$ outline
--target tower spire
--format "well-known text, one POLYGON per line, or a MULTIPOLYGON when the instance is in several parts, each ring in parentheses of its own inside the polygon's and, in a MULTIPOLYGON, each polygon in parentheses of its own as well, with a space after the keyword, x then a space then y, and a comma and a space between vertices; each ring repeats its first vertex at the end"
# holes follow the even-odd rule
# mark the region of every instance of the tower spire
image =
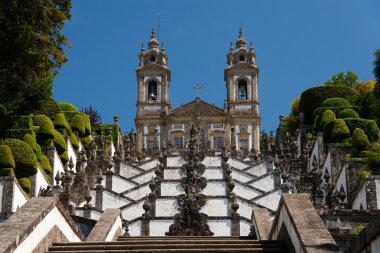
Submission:
POLYGON ((241 26, 239 30, 239 35, 237 40, 236 43, 236 48, 237 50, 242 49, 240 48, 246 49, 246 42, 243 35, 243 30, 241 26))
POLYGON ((156 38, 155 31, 155 30, 153 27, 150 39, 148 43, 148 50, 152 50, 151 49, 158 51, 159 42, 158 41, 156 38))

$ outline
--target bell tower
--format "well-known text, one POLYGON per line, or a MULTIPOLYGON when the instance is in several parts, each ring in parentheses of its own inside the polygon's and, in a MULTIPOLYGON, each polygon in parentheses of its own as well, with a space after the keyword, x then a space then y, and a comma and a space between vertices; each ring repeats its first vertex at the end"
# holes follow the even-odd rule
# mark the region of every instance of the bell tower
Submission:
POLYGON ((259 69, 256 64, 256 55, 254 51, 252 41, 250 44, 250 48, 248 51, 246 47, 246 42, 244 38, 242 28, 240 28, 238 39, 236 41, 236 46, 235 50, 231 41, 230 51, 227 55, 227 66, 224 71, 224 80, 226 81, 227 97, 227 108, 229 116, 231 120, 231 146, 235 146, 239 151, 246 152, 254 149, 259 153, 259 127, 261 120, 259 113, 258 86, 258 79, 259 69))
POLYGON ((144 147, 148 153, 152 153, 160 149, 161 141, 161 136, 164 132, 164 123, 163 116, 168 114, 170 108, 169 93, 169 83, 171 78, 171 74, 170 70, 167 66, 167 57, 163 42, 160 51, 159 46, 159 42, 155 35, 155 30, 153 29, 148 45, 148 51, 145 50, 143 42, 141 47, 141 51, 139 55, 139 66, 136 71, 137 81, 137 109, 135 121, 137 132, 137 150, 141 151, 144 147))

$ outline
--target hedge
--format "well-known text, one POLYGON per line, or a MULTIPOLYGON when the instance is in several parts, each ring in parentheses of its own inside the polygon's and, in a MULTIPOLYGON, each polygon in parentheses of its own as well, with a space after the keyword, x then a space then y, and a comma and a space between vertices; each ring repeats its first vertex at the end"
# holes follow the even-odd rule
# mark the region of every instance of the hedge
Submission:
POLYGON ((317 87, 313 87, 304 91, 301 95, 300 100, 300 111, 305 114, 305 124, 312 124, 313 122, 314 112, 326 99, 335 97, 339 97, 347 99, 351 104, 355 104, 355 102, 358 96, 358 92, 352 88, 341 86, 319 86, 317 87))
POLYGON ((329 121, 331 122, 326 123, 323 129, 323 138, 324 142, 330 143, 331 141, 332 143, 332 131, 334 127, 335 121, 335 120, 333 121, 329 121))
POLYGON ((376 142, 378 140, 379 136, 379 129, 375 121, 373 120, 367 120, 366 128, 365 128, 370 142, 376 142))
POLYGON ((29 179, 27 178, 21 178, 17 180, 19 181, 18 182, 21 187, 25 192, 29 194, 29 193, 31 189, 31 183, 29 179))
POLYGON ((8 176, 13 177, 15 177, 14 169, 10 168, 4 168, 0 169, 0 177, 8 176))
POLYGON ((33 136, 29 134, 26 134, 23 139, 23 141, 30 145, 32 148, 34 152, 35 153, 36 153, 37 145, 35 138, 31 137, 33 136))
POLYGON ((56 147, 58 154, 61 154, 67 151, 67 146, 66 142, 64 138, 58 131, 54 130, 54 137, 53 142, 54 140, 54 146, 56 147))
POLYGON ((333 142, 339 142, 350 136, 350 131, 345 122, 343 119, 338 119, 336 120, 335 121, 334 126, 332 130, 331 137, 333 142))
POLYGON ((325 124, 331 121, 336 119, 336 117, 333 111, 329 110, 325 110, 320 118, 319 123, 319 129, 324 129, 322 128, 326 125, 325 124))
POLYGON ((86 132, 84 118, 78 113, 71 119, 70 123, 72 130, 77 132, 80 137, 84 137, 86 136, 85 134, 86 132))
POLYGON ((59 114, 55 115, 53 122, 53 126, 54 124, 55 129, 68 129, 68 125, 65 115, 62 113, 57 113, 59 114))
POLYGON ((351 105, 346 99, 339 97, 332 97, 334 98, 329 98, 322 102, 321 107, 350 107, 351 105))
POLYGON ((112 140, 115 147, 116 147, 116 146, 118 142, 119 133, 120 129, 119 125, 116 123, 115 122, 112 126, 112 140))
POLYGON ((75 134, 73 133, 71 133, 69 137, 70 137, 70 141, 74 149, 78 149, 79 147, 79 142, 75 134))
POLYGON ((71 103, 65 102, 59 102, 58 104, 64 113, 65 112, 79 112, 77 108, 73 105, 71 103))
POLYGON ((336 114, 334 115, 339 115, 341 111, 345 110, 346 109, 355 109, 358 107, 354 106, 349 106, 351 107, 321 107, 317 108, 314 112, 314 117, 317 117, 318 115, 322 115, 322 113, 326 110, 330 110, 334 112, 336 114))
POLYGON ((344 118, 342 119, 349 118, 360 118, 359 114, 354 110, 352 109, 345 109, 343 110, 339 113, 338 118, 344 118))
POLYGON ((356 128, 352 134, 351 143, 353 147, 360 151, 364 150, 368 145, 369 144, 369 140, 368 140, 367 136, 362 129, 358 128, 356 128))
POLYGON ((349 119, 344 119, 344 120, 346 123, 351 132, 355 130, 356 128, 360 128, 365 131, 366 135, 367 135, 369 140, 371 143, 374 142, 378 139, 379 130, 375 121, 373 120, 364 119, 358 118, 347 118, 349 119))
POLYGON ((11 151, 10 147, 6 145, 0 145, 0 168, 15 168, 15 163, 14 158, 11 151))
POLYGON ((81 114, 84 121, 85 127, 85 136, 89 136, 91 133, 91 125, 90 118, 87 114, 83 113, 79 113, 81 114))
POLYGON ((48 159, 45 155, 42 155, 40 160, 39 162, 42 168, 47 174, 51 174, 52 172, 52 168, 50 163, 48 159))
POLYGON ((54 126, 50 118, 44 115, 35 115, 33 118, 33 124, 40 127, 37 133, 37 139, 45 140, 48 139, 53 139, 54 137, 54 126))
POLYGON ((92 141, 92 140, 90 136, 85 136, 87 137, 81 138, 82 143, 87 147, 92 141))
POLYGON ((35 133, 33 129, 7 129, 5 133, 5 137, 7 138, 18 139, 23 139, 23 137, 27 134, 29 134, 35 137, 36 136, 35 133))
POLYGON ((60 106, 54 99, 50 98, 44 103, 44 105, 41 109, 37 111, 37 114, 40 114, 45 115, 50 118, 52 119, 56 115, 63 112, 60 106))
POLYGON ((63 164, 65 164, 69 161, 69 157, 67 151, 63 152, 61 155, 60 153, 60 158, 63 164))
POLYGON ((33 127, 33 121, 31 117, 32 116, 18 116, 14 123, 13 127, 11 128, 16 129, 32 129, 33 127))
POLYGON ((32 148, 28 144, 23 141, 16 139, 5 139, 1 141, 0 140, 0 144, 8 145, 13 155, 15 163, 15 173, 18 179, 19 178, 32 176, 37 173, 37 160, 32 148))

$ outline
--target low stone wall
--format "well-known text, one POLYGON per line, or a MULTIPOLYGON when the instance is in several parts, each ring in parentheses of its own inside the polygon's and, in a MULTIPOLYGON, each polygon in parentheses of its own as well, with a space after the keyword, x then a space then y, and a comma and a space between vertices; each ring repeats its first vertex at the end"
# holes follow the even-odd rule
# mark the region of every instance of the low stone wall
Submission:
POLYGON ((53 242, 80 242, 84 240, 84 237, 78 229, 69 215, 57 198, 51 197, 37 197, 30 200, 15 213, 4 223, 0 225, 0 253, 6 253, 10 252, 21 253, 26 253, 31 252, 35 253, 46 252, 53 242))
POLYGON ((350 246, 347 251, 349 253, 358 253, 375 252, 379 252, 380 246, 380 214, 378 214, 370 220, 369 224, 361 231, 357 238, 350 246))
POLYGON ((252 210, 252 221, 253 227, 255 231, 255 239, 262 240, 268 240, 269 233, 271 229, 273 218, 268 210, 264 208, 258 208, 252 210))
POLYGON ((0 213, 1 219, 6 219, 19 208, 23 205, 28 201, 28 196, 24 192, 18 183, 16 178, 12 177, 0 177, 0 213))
POLYGON ((95 226, 92 230, 87 239, 87 241, 115 241, 121 234, 122 236, 122 220, 121 216, 120 209, 106 209, 101 217, 98 221, 95 226))
POLYGON ((326 252, 340 252, 336 244, 311 202, 308 194, 303 193, 301 194, 286 194, 282 196, 280 202, 269 236, 269 240, 284 240, 290 250, 289 252, 303 253, 326 252))

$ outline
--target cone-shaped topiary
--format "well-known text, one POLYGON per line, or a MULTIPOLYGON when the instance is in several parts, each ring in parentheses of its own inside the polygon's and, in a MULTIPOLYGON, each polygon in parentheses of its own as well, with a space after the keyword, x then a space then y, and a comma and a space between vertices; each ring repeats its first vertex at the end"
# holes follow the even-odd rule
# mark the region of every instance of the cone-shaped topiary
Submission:
POLYGON ((8 176, 13 177, 15 177, 14 169, 12 168, 2 168, 4 169, 0 169, 0 177, 8 176))
POLYGON ((58 131, 54 130, 54 146, 55 146, 58 153, 58 154, 62 154, 63 152, 67 151, 67 145, 65 140, 61 134, 58 131))
POLYGON ((368 136, 369 141, 372 143, 377 141, 379 137, 379 129, 375 121, 373 120, 368 120, 366 124, 366 132, 368 136))
POLYGON ((91 142, 92 140, 90 136, 86 136, 88 137, 81 138, 81 140, 85 147, 86 146, 87 147, 91 142))
POLYGON ((340 112, 338 116, 338 118, 344 118, 342 119, 349 118, 360 118, 359 114, 354 110, 349 108, 350 109, 345 109, 340 112))
POLYGON ((73 133, 71 133, 70 136, 70 141, 74 149, 78 149, 79 147, 79 143, 77 138, 75 134, 73 133))
POLYGON ((62 113, 57 113, 59 114, 55 115, 53 122, 55 129, 66 129, 64 130, 68 129, 68 125, 65 115, 62 113))
POLYGON ((333 111, 329 110, 325 110, 327 111, 324 111, 320 119, 319 124, 319 129, 323 130, 322 129, 324 128, 325 124, 331 121, 336 119, 336 117, 333 111))
POLYGON ((350 136, 350 131, 345 122, 343 119, 337 119, 339 120, 335 120, 334 126, 332 130, 332 135, 331 135, 333 143, 334 142, 339 142, 350 136))
POLYGON ((90 118, 87 114, 83 113, 81 113, 82 117, 84 121, 85 127, 85 132, 84 136, 89 136, 91 133, 91 125, 90 118))
POLYGON ((31 137, 33 136, 29 134, 26 134, 23 139, 24 141, 25 142, 29 144, 32 148, 35 153, 36 153, 37 145, 35 138, 31 137))
POLYGON ((6 145, 0 145, 0 168, 15 168, 15 163, 14 158, 11 151, 10 147, 6 145))
POLYGON ((367 136, 362 129, 358 128, 356 128, 352 134, 351 143, 353 147, 360 151, 364 150, 368 145, 369 144, 369 140, 368 140, 367 136))
POLYGON ((38 129, 37 136, 37 141, 41 144, 46 142, 46 140, 53 139, 54 139, 54 127, 53 123, 50 119, 50 118, 44 115, 37 115, 33 117, 33 122, 34 126, 39 126, 40 128, 38 129))
POLYGON ((19 181, 18 182, 21 187, 25 192, 29 194, 29 193, 31 189, 31 183, 29 179, 27 178, 21 178, 17 180, 19 181))
POLYGON ((58 103, 60 107, 63 110, 61 111, 75 112, 79 112, 77 108, 73 105, 71 103, 65 102, 60 102, 58 103))
POLYGON ((87 136, 85 134, 86 132, 84 119, 81 114, 78 113, 71 119, 70 123, 72 130, 77 132, 79 136, 79 137, 83 137, 87 136))
POLYGON ((60 158, 63 164, 65 164, 69 161, 69 157, 67 151, 63 152, 60 156, 60 158))
POLYGON ((15 163, 15 173, 18 179, 19 178, 32 176, 37 173, 37 160, 32 148, 28 144, 23 141, 16 139, 5 139, 1 141, 0 140, 0 144, 7 145, 11 150, 15 163))
POLYGON ((51 174, 52 172, 52 168, 48 158, 44 155, 42 155, 40 160, 40 164, 42 168, 47 174, 51 174))

